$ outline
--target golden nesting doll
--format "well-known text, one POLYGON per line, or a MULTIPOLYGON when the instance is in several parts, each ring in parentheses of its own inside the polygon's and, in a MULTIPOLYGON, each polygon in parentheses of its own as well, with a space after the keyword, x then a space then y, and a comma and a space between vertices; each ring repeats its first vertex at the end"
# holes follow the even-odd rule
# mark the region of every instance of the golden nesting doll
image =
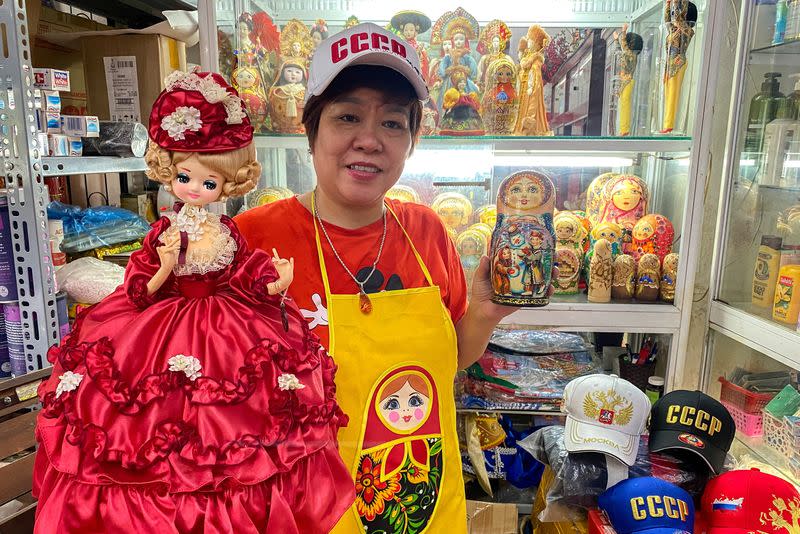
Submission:
POLYGON ((421 201, 419 195, 415 189, 407 185, 397 184, 388 190, 385 196, 388 198, 395 199, 406 202, 420 203, 421 201))
POLYGON ((665 256, 663 263, 659 294, 660 299, 666 302, 673 302, 675 298, 675 289, 677 280, 679 256, 679 253, 670 253, 665 256))
POLYGON ((609 302, 611 298, 612 268, 611 243, 604 239, 598 239, 595 244, 589 270, 588 291, 588 301, 593 302, 602 303, 609 302))
POLYGON ((468 224, 473 211, 473 205, 466 196, 456 192, 446 192, 438 195, 434 198, 431 207, 441 219, 450 234, 455 238, 459 232, 465 228, 468 224))
POLYGON ((481 257, 486 254, 487 246, 487 241, 485 236, 480 230, 469 228, 459 234, 456 240, 456 246, 465 275, 467 281, 468 287, 471 287, 473 277, 478 266, 481 257))
POLYGON ((629 300, 634 297, 636 282, 636 263, 630 255, 622 254, 614 258, 613 267, 613 274, 611 292, 611 298, 619 300, 629 300))
POLYGON ((638 264, 637 275, 636 298, 642 301, 654 301, 658 299, 659 292, 660 270, 660 259, 654 254, 647 253, 641 256, 638 264))
POLYGON ((596 177, 590 184, 587 190, 586 197, 586 215, 593 229, 600 221, 600 217, 604 201, 604 190, 607 183, 618 175, 615 173, 605 173, 596 177))

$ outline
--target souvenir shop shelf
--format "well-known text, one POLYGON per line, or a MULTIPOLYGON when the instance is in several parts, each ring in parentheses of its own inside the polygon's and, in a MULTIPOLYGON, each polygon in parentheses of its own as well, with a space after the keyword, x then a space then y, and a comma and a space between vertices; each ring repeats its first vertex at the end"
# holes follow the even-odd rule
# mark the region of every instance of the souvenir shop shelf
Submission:
POLYGON ((42 176, 53 176, 100 173, 110 173, 143 171, 147 168, 143 158, 99 157, 84 156, 79 158, 73 157, 42 157, 42 176))

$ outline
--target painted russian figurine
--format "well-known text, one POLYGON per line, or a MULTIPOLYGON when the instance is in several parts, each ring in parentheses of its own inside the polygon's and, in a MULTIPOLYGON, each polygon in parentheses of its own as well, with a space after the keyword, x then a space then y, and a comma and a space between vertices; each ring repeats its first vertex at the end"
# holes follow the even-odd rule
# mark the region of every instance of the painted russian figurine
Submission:
POLYGON ((660 259, 654 254, 647 253, 641 256, 638 263, 637 274, 636 299, 644 301, 654 301, 658 299, 659 294, 660 272, 660 259))
POLYGON ((514 124, 517 116, 519 103, 516 90, 517 66, 510 58, 500 58, 492 62, 488 68, 483 98, 481 103, 482 107, 482 116, 484 128, 488 134, 499 135, 513 135, 514 124))
POLYGON ((612 272, 611 245, 606 239, 599 239, 595 244, 589 270, 589 274, 587 298, 589 302, 603 303, 611 301, 612 272))
POLYGON ((542 75, 542 68, 545 59, 544 50, 550 42, 550 37, 542 27, 533 24, 528 30, 526 37, 522 38, 519 44, 520 62, 519 92, 520 96, 519 110, 515 126, 515 134, 526 136, 550 136, 554 134, 549 126, 544 98, 544 85, 542 75))
POLYGON ((458 192, 445 192, 436 196, 432 202, 431 207, 442 220, 449 234, 455 239, 460 231, 467 226, 473 211, 473 207, 468 198, 458 192))
POLYGON ((669 253, 663 260, 663 264, 659 292, 659 296, 662 301, 669 302, 673 302, 675 298, 675 289, 677 281, 679 257, 678 253, 669 253))
POLYGON ((602 222, 595 226, 590 233, 590 240, 589 249, 584 258, 584 269, 585 275, 588 279, 589 266, 594 253, 594 245, 600 239, 606 239, 610 243, 612 260, 622 253, 622 240, 623 230, 618 224, 611 222, 602 222))
POLYGON ((240 94, 254 128, 258 132, 268 128, 268 112, 267 89, 273 78, 276 67, 279 48, 279 32, 272 20, 265 12, 259 12, 254 16, 245 11, 239 18, 237 25, 235 56, 235 63, 231 73, 231 84, 240 94))
POLYGON ((444 115, 444 96, 450 88, 458 89, 458 81, 463 80, 466 87, 458 93, 471 94, 478 94, 479 90, 476 84, 478 65, 471 52, 470 41, 476 39, 479 34, 479 25, 474 17, 461 8, 457 8, 455 11, 445 14, 442 30, 442 41, 449 40, 452 46, 449 51, 442 59, 438 68, 438 75, 442 82, 439 98, 440 115, 444 115), (462 73, 461 77, 452 77, 456 73, 462 73))
POLYGON ((632 249, 632 230, 638 220, 648 213, 649 192, 646 184, 640 177, 633 175, 618 175, 606 183, 601 206, 599 222, 612 222, 618 224, 623 229, 622 244, 622 252, 630 254, 632 249))
POLYGON ((687 68, 687 51, 693 36, 698 14, 695 4, 686 0, 665 0, 665 7, 664 16, 667 35, 666 40, 666 57, 663 80, 664 86, 664 103, 661 133, 669 133, 673 131, 678 109, 682 84, 687 68))
POLYGON ((641 218, 635 225, 632 232, 632 241, 630 253, 637 263, 643 254, 652 253, 658 256, 661 263, 671 251, 674 238, 674 229, 672 224, 669 219, 662 215, 658 214, 648 214, 641 218))
POLYGON ((420 68, 423 78, 428 82, 429 59, 426 47, 423 43, 418 40, 418 36, 431 28, 431 19, 419 11, 405 10, 397 13, 391 18, 390 23, 393 30, 404 38, 417 52, 420 62, 420 68))
POLYGON ((627 31, 628 25, 624 24, 620 33, 615 33, 620 49, 619 76, 619 85, 617 89, 618 107, 617 136, 628 136, 631 132, 631 120, 633 100, 633 94, 635 83, 633 76, 638 62, 638 57, 643 48, 643 40, 639 34, 627 31))
POLYGON ((454 71, 450 76, 453 87, 447 89, 444 95, 442 106, 443 114, 440 121, 439 134, 445 136, 479 136, 485 133, 483 122, 480 112, 480 105, 476 91, 468 92, 468 88, 466 75, 461 71, 454 71))
POLYGON ((549 304, 548 292, 551 282, 552 269, 555 253, 555 233, 553 225, 553 214, 555 199, 555 187, 548 176, 536 171, 520 171, 510 175, 500 184, 497 205, 498 216, 491 242, 490 253, 494 291, 493 301, 503 304, 533 307, 549 304))
POLYGON ((556 238, 556 253, 559 270, 559 275, 555 284, 556 294, 577 294, 583 262, 584 253, 582 245, 584 237, 584 228, 579 218, 570 211, 561 211, 554 218, 554 227, 556 238))
POLYGON ((630 255, 622 254, 614 258, 611 292, 611 298, 619 300, 629 300, 634 297, 636 282, 636 263, 630 255))
POLYGON ((306 74, 304 61, 298 58, 292 58, 284 61, 280 68, 280 74, 270 89, 269 96, 271 126, 273 131, 280 133, 304 133, 304 127, 302 123, 302 119, 306 86, 306 74))
POLYGON ((320 18, 316 20, 315 24, 310 27, 310 33, 312 38, 313 44, 312 50, 315 50, 319 44, 329 36, 329 31, 327 23, 325 20, 320 18))
POLYGON ((478 79, 477 84, 480 90, 484 92, 491 83, 488 74, 489 68, 494 61, 501 59, 505 59, 513 64, 513 59, 506 53, 512 36, 511 31, 506 23, 500 20, 496 19, 486 24, 481 31, 478 46, 478 51, 481 55, 478 65, 478 79))

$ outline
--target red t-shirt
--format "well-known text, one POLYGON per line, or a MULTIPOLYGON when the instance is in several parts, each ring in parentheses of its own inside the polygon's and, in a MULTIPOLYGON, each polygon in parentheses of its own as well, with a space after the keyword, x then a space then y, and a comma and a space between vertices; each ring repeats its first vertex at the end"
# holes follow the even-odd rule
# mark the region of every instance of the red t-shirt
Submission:
MULTIPOLYGON (((315 233, 312 214, 294 197, 249 210, 233 219, 251 248, 259 248, 271 253, 273 246, 283 258, 295 257, 294 281, 289 289, 289 296, 294 300, 308 320, 311 328, 320 338, 324 346, 328 347, 327 307, 314 237, 315 233)), ((442 300, 455 324, 465 313, 467 305, 467 291, 465 278, 458 254, 442 223, 436 214, 427 206, 388 199, 389 203, 417 249, 430 272, 434 283, 440 288, 442 300)), ((399 225, 392 215, 387 213, 387 231, 383 252, 375 272, 365 287, 366 293, 427 286, 425 277, 399 225)), ((361 279, 369 272, 377 254, 383 227, 382 219, 356 230, 348 230, 325 222, 325 227, 339 255, 354 275, 361 279)), ((320 237, 331 286, 333 294, 357 294, 358 287, 336 258, 322 232, 320 237)))

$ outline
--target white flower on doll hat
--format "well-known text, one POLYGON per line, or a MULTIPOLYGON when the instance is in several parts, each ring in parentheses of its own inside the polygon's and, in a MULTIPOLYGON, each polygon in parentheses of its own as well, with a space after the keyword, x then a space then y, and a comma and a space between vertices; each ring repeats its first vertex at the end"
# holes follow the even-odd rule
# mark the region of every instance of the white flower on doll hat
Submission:
POLYGON ((197 358, 193 356, 188 356, 181 354, 170 357, 168 361, 169 367, 169 371, 176 372, 182 372, 192 381, 193 381, 200 377, 201 364, 197 358))
POLYGON ((284 391, 301 389, 305 387, 297 378, 294 374, 284 373, 278 377, 278 385, 280 389, 284 391))
POLYGON ((162 119, 161 128, 166 131, 171 138, 175 140, 181 140, 185 139, 185 133, 187 130, 194 131, 199 131, 203 125, 200 110, 194 107, 188 106, 180 106, 172 113, 162 119))
POLYGON ((59 383, 56 390, 56 398, 58 398, 64 393, 76 390, 83 378, 82 374, 66 371, 65 373, 59 376, 59 383))

